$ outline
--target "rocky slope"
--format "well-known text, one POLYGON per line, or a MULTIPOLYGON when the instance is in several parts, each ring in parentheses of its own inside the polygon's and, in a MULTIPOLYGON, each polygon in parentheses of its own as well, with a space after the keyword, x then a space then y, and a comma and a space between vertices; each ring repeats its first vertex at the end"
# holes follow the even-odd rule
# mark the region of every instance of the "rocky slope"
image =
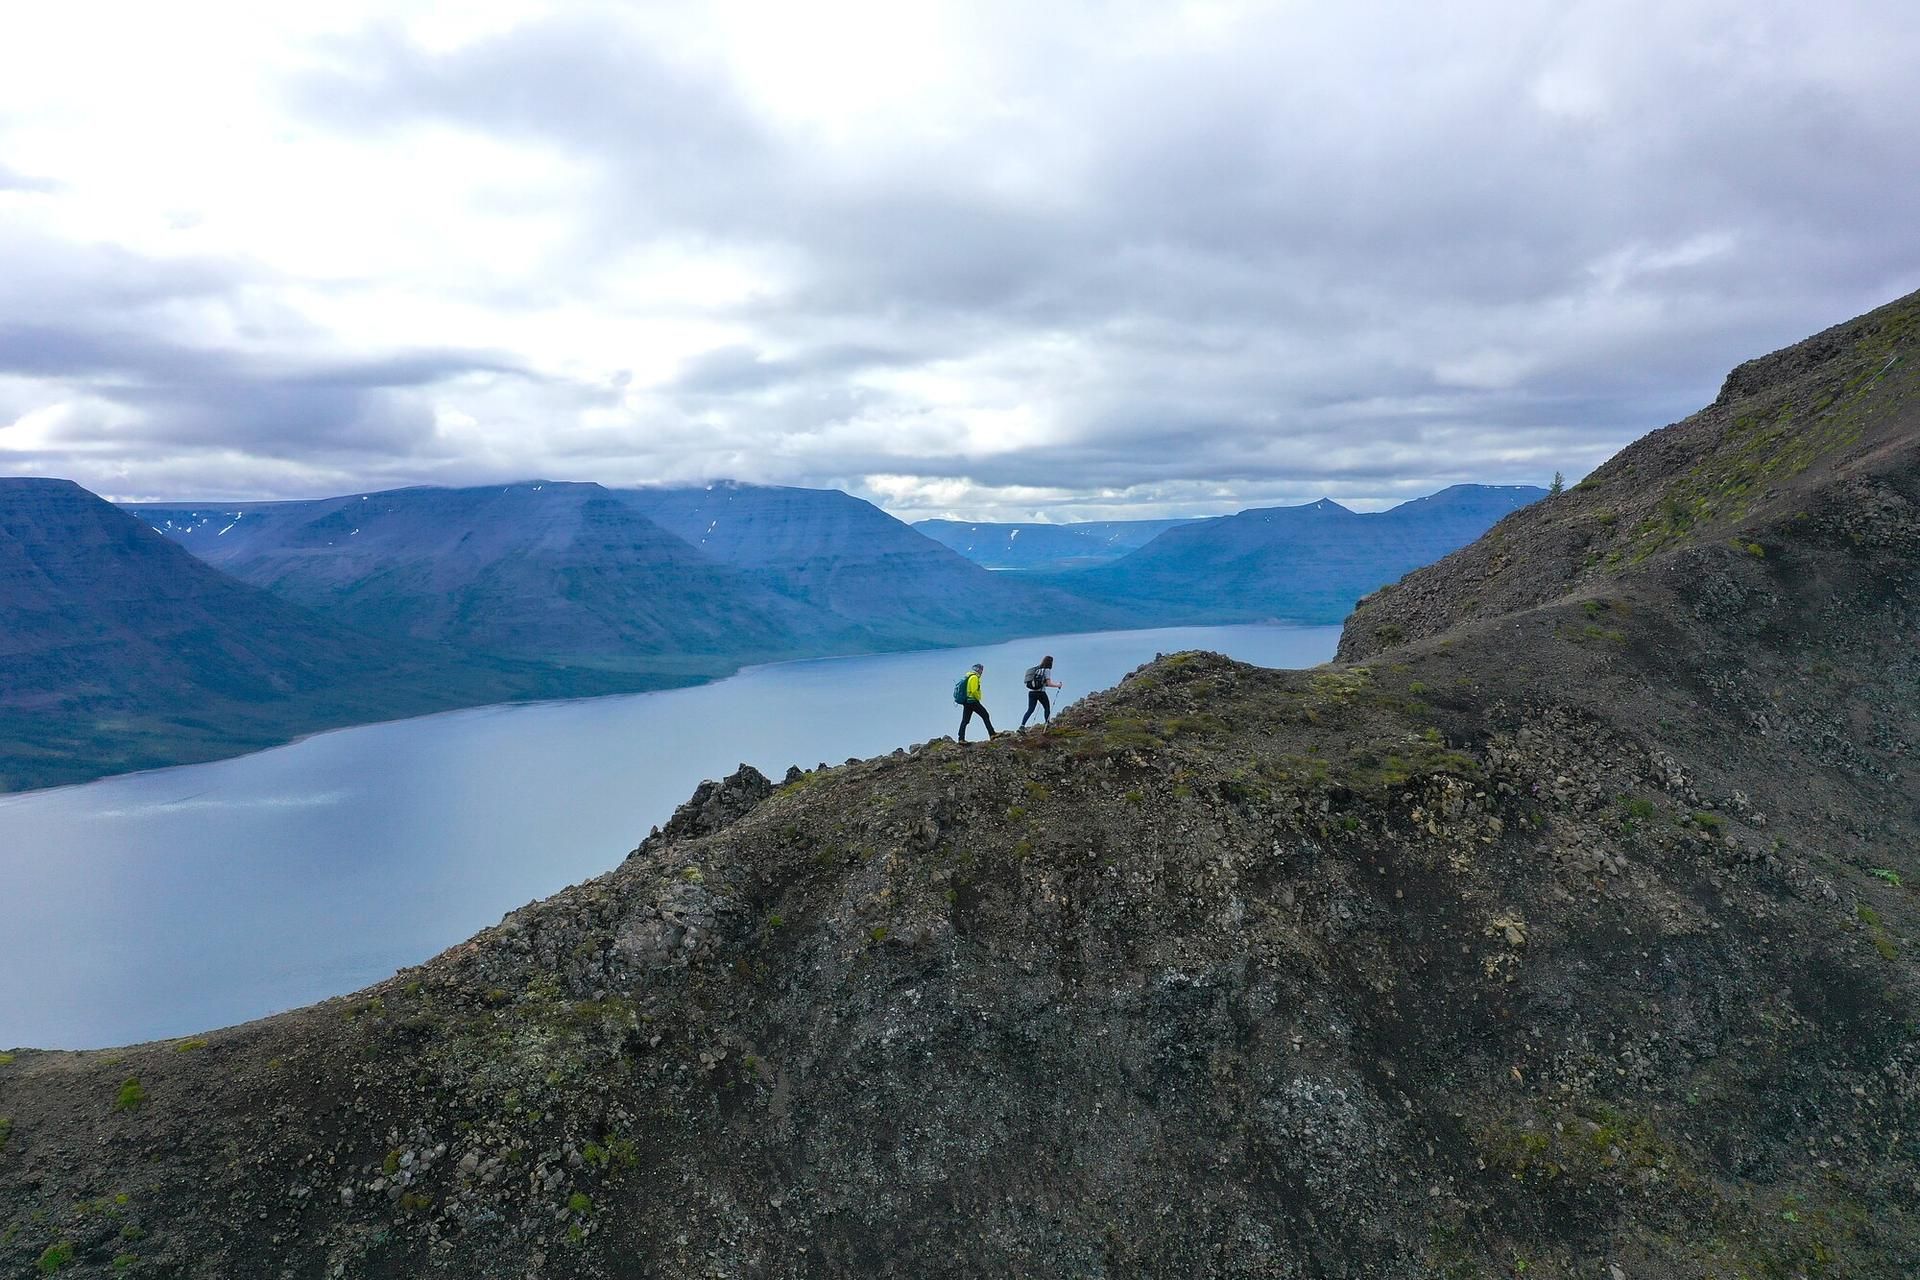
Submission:
MULTIPOLYGON (((962 748, 946 741, 773 784, 746 771, 703 792, 616 868, 364 993, 208 1036, 105 1053, 12 1053, 0 1077, 0 1263, 12 1273, 310 1276, 1134 1275, 1268 1277, 1909 1277, 1920 1252, 1920 903, 1916 903, 1920 437, 1904 382, 1857 386, 1857 431, 1835 431, 1736 532, 1699 519, 1567 593, 1520 548, 1505 563, 1517 609, 1485 601, 1444 627, 1409 606, 1391 650, 1305 672, 1258 671, 1204 653, 1167 656, 1059 717, 1055 731, 962 748)), ((1642 484, 1667 485, 1720 457, 1708 432, 1679 438, 1642 484)), ((1748 401, 1812 377, 1801 360, 1747 374, 1748 401)), ((1843 365, 1887 328, 1836 340, 1843 365)), ((1355 646, 1379 644, 1388 594, 1355 646)))
POLYGON ((1461 621, 1493 617, 1567 595, 1605 595, 1609 583, 1678 544, 1720 542, 1764 557, 1764 534, 1810 517, 1809 503, 1818 500, 1839 514, 1855 506, 1854 519, 1871 520, 1880 495, 1875 477, 1907 441, 1920 408, 1920 362, 1913 350, 1920 324, 1920 292, 1774 353, 1734 369, 1712 405, 1629 446, 1568 492, 1507 517, 1484 538, 1362 601, 1344 634, 1341 657, 1360 658, 1407 639, 1433 635, 1461 621))

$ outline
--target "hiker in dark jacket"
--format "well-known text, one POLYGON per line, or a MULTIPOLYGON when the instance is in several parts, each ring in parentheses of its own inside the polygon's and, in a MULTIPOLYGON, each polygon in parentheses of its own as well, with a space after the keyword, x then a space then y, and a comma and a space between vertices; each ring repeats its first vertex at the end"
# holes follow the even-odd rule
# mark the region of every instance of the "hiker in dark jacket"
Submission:
POLYGON ((1024 684, 1028 692, 1028 703, 1020 728, 1025 728, 1032 713, 1037 708, 1042 711, 1044 725, 1050 725, 1050 701, 1045 689, 1050 688, 1060 689, 1064 686, 1050 678, 1055 658, 1047 654, 1040 663, 1025 672, 1024 684))
POLYGON ((956 691, 956 699, 963 706, 963 714, 959 729, 958 738, 961 743, 966 743, 966 730, 973 717, 977 714, 985 725, 990 738, 996 735, 989 715, 981 700, 981 677, 984 669, 983 664, 975 663, 956 691))

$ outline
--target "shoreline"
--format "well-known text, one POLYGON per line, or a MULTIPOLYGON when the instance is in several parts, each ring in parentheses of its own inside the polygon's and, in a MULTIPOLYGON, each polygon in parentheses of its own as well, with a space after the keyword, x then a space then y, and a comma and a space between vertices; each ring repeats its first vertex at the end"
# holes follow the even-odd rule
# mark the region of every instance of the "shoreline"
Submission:
POLYGON ((215 764, 219 771, 148 770, 96 781, 113 789, 50 788, 0 800, 0 839, 17 857, 0 860, 0 889, 56 919, 86 912, 112 941, 102 945, 75 938, 30 950, 15 939, 12 972, 58 977, 51 990, 0 993, 0 1038, 46 1047, 126 1045, 244 1021, 356 990, 436 953, 516 907, 604 873, 699 787, 745 761, 776 779, 788 764, 875 758, 952 733, 949 667, 980 658, 1001 676, 987 699, 1010 730, 1023 695, 1013 676, 1046 646, 1072 662, 1072 701, 1101 696, 1158 653, 1197 651, 1231 654, 1254 667, 1309 669, 1329 660, 1338 628, 1271 623, 1080 632, 963 646, 756 664, 724 679, 655 692, 677 695, 645 702, 634 694, 480 706, 366 726, 356 739, 323 734, 215 764), (878 688, 888 692, 851 720, 834 710, 878 688), (206 919, 207 897, 246 908, 206 919), (125 979, 138 966, 146 993, 135 1000, 125 979), (545 714, 510 719, 496 713, 543 706, 545 714), (345 939, 318 921, 352 922, 345 939))
POLYGON ((717 674, 683 677, 662 674, 659 687, 561 697, 545 697, 469 704, 433 711, 328 726, 307 730, 269 745, 169 764, 105 773, 79 781, 0 792, 0 808, 27 797, 38 797, 113 781, 255 757, 331 735, 385 725, 395 725, 484 712, 648 696, 721 683, 748 672, 795 665, 998 645, 1029 639, 1234 626, 1251 626, 1302 629, 1343 625, 1264 618, 1256 621, 1187 623, 1150 627, 1034 632, 986 640, 781 658, 743 663, 717 674))

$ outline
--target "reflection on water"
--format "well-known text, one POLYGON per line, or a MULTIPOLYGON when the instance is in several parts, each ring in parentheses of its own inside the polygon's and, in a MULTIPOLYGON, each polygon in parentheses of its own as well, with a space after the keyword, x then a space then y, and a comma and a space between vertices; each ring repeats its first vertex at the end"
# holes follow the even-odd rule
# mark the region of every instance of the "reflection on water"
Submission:
POLYGON ((955 731, 951 684, 973 660, 986 663, 985 700, 1003 729, 1016 726, 1025 703, 1019 675, 1045 652, 1056 656, 1056 707, 1110 684, 1158 652, 1207 647, 1265 667, 1309 667, 1332 657, 1339 629, 1244 626, 1079 634, 965 649, 820 660, 756 668, 712 685, 639 695, 467 711, 330 733, 250 756, 0 799, 0 897, 9 918, 0 933, 0 1046, 87 1047, 186 1034, 350 991, 428 957, 528 901, 609 869, 701 781, 748 761, 777 779, 788 766, 872 755, 955 731))
POLYGON ((349 798, 347 790, 336 790, 320 794, 218 798, 196 795, 120 808, 98 810, 85 815, 97 819, 110 819, 144 817, 207 810, 315 808, 340 804, 349 798))

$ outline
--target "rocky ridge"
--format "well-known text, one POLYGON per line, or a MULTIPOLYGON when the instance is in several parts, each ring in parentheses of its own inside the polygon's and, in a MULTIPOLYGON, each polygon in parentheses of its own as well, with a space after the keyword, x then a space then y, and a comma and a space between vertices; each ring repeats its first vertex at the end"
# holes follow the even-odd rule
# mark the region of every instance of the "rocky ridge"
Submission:
POLYGON ((1696 414, 1634 442, 1568 492, 1512 513, 1477 541, 1360 601, 1343 635, 1340 658, 1358 660, 1405 641, 1430 636, 1463 621, 1507 614, 1571 594, 1603 595, 1609 582, 1672 547, 1720 540, 1756 555, 1764 554, 1763 532, 1810 516, 1805 503, 1820 499, 1837 519, 1869 518, 1879 500, 1873 480, 1886 447, 1904 448, 1920 405, 1920 293, 1915 293, 1773 354, 1746 362, 1730 373, 1714 402, 1696 414))
MULTIPOLYGON (((0 1266, 21 1273, 307 1276, 1172 1275, 1337 1277, 1908 1277, 1920 1249, 1920 902, 1916 551, 1920 551, 1920 429, 1903 382, 1883 377, 1847 401, 1850 418, 1752 509, 1708 494, 1724 430, 1670 431, 1593 483, 1513 518, 1439 569, 1486 583, 1477 603, 1453 607, 1420 575, 1374 599, 1349 628, 1349 659, 1302 673, 1257 670, 1208 654, 1168 655, 1057 717, 1055 730, 962 747, 945 740, 772 783, 747 771, 708 786, 619 865, 368 991, 224 1032, 104 1053, 12 1052, 0 1064, 0 1266), (1603 493, 1635 531, 1679 483, 1712 509, 1608 560, 1573 517, 1603 493)), ((1790 359, 1741 376, 1734 406, 1809 386, 1888 330, 1842 332, 1823 361, 1790 359)))

